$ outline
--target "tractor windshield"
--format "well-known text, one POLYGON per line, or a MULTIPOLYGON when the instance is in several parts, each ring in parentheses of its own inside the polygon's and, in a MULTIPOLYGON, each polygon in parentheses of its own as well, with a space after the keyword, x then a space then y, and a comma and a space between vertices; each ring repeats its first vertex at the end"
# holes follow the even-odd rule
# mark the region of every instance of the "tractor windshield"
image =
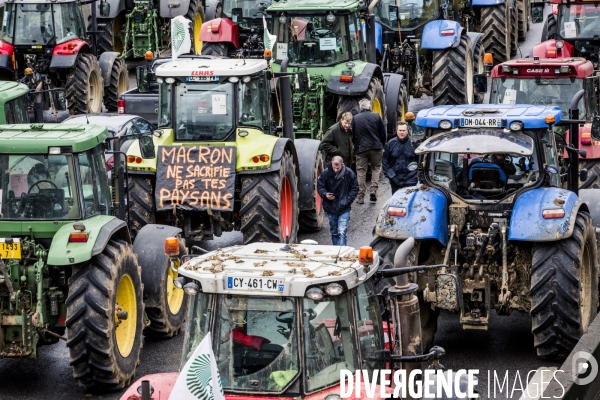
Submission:
MULTIPOLYGON (((492 91, 490 101, 493 104, 530 104, 556 106, 560 107, 565 117, 567 118, 571 102, 576 93, 584 87, 584 79, 578 79, 571 80, 570 78, 549 79, 535 78, 537 79, 503 78, 494 78, 492 85, 492 91)), ((583 97, 578 104, 581 120, 586 118, 586 109, 583 97)))
POLYGON ((562 8, 559 13, 558 24, 558 32, 560 36, 565 39, 587 38, 592 39, 596 36, 600 35, 600 4, 596 3, 573 5, 558 5, 562 8))
POLYGON ((58 44, 77 38, 85 38, 85 29, 79 3, 73 2, 69 3, 57 3, 21 4, 7 3, 0 32, 0 39, 15 45, 46 45, 53 41, 58 44))
POLYGON ((328 15, 290 15, 274 18, 274 28, 273 33, 277 33, 277 46, 275 57, 279 61, 287 54, 292 65, 314 66, 321 65, 330 65, 349 60, 348 48, 352 48, 353 58, 358 58, 360 35, 360 26, 356 22, 347 27, 346 16, 335 15, 332 13, 328 15), (282 19, 286 17, 286 23, 280 23, 282 19))
POLYGON ((438 18, 440 6, 438 0, 381 0, 374 9, 376 20, 389 29, 405 31, 411 31, 433 20, 438 18))
POLYGON ((249 29, 255 26, 262 30, 263 28, 263 14, 268 20, 270 16, 263 11, 271 4, 271 0, 224 0, 223 5, 222 14, 232 19, 233 22, 238 24, 242 29, 249 29))

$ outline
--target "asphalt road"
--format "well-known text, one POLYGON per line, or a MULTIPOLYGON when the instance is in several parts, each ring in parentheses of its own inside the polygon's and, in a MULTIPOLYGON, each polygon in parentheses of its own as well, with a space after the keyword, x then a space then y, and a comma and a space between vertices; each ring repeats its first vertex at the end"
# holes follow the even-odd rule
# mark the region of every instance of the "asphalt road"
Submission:
MULTIPOLYGON (((440 316, 438 330, 434 343, 444 348, 446 353, 441 362, 447 369, 479 369, 479 382, 478 389, 482 398, 517 399, 523 394, 519 389, 526 384, 528 372, 543 366, 558 366, 558 363, 550 363, 537 358, 534 349, 529 316, 515 313, 510 316, 493 316, 488 331, 462 330, 456 314, 444 313, 440 316), (496 386, 496 396, 491 385, 488 392, 488 375, 494 378, 494 371, 502 382, 508 372, 508 385, 500 392, 496 386)), ((85 398, 98 399, 118 399, 122 392, 106 394, 88 393, 77 385, 72 376, 72 371, 68 362, 69 356, 67 347, 62 342, 53 346, 39 348, 39 360, 23 360, 5 359, 0 362, 0 399, 53 399, 57 400, 85 398)), ((183 335, 170 340, 160 341, 145 340, 136 377, 154 373, 175 371, 179 368, 183 335)), ((373 225, 379 210, 391 193, 387 179, 381 179, 378 202, 352 206, 348 244, 355 247, 366 245, 371 241, 373 225)), ((531 29, 525 42, 520 43, 520 54, 527 56, 532 46, 539 42, 543 24, 535 24, 531 29)), ((226 233, 222 237, 204 244, 204 248, 211 249, 241 243, 241 233, 226 233)), ((300 235, 300 240, 311 238, 323 244, 331 244, 328 222, 319 234, 300 235)), ((431 98, 412 99, 408 108, 413 111, 432 106, 431 98)), ((130 82, 135 86, 135 79, 132 75, 130 82)), ((52 118, 49 114, 46 122, 51 122, 52 118)), ((66 117, 61 112, 60 121, 66 117)), ((545 8, 549 13, 550 7, 545 8)))

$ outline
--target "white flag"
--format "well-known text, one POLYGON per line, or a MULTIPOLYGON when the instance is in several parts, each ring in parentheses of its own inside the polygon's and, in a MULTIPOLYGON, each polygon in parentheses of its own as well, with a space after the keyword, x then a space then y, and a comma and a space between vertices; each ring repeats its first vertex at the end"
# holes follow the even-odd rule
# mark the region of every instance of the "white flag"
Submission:
POLYGON ((191 49, 191 45, 190 28, 191 21, 182 16, 177 16, 171 20, 171 31, 172 53, 172 60, 175 61, 179 55, 185 54, 189 53, 191 49))
POLYGON ((189 400, 193 399, 210 400, 223 400, 225 399, 218 369, 212 347, 211 333, 209 333, 201 342, 187 362, 179 375, 169 398, 171 400, 189 400))
POLYGON ((268 30, 266 19, 264 15, 263 16, 264 36, 263 41, 264 39, 264 44, 265 48, 267 48, 272 51, 275 45, 276 41, 276 35, 271 35, 268 30))

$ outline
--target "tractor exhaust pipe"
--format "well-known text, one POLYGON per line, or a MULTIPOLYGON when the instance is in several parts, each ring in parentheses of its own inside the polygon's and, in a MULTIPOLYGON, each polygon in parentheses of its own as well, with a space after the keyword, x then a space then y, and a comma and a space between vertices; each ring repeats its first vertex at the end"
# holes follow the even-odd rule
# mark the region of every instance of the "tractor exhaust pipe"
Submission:
MULTIPOLYGON (((281 108, 283 131, 283 137, 294 140, 293 117, 291 107, 292 102, 291 99, 291 91, 290 76, 286 74, 282 74, 279 78, 279 85, 281 108)), ((283 73, 287 72, 287 68, 289 61, 288 57, 284 57, 281 63, 280 71, 283 73)))
MULTIPOLYGON (((569 151, 570 172, 569 177, 570 190, 578 196, 579 194, 579 154, 575 151, 569 151)), ((572 100, 569 112, 571 120, 579 120, 579 114, 578 103, 586 92, 582 89, 576 93, 572 100)), ((576 146, 577 150, 580 148, 579 141, 579 123, 575 122, 571 123, 569 128, 570 132, 570 139, 572 146, 576 146)))
MULTIPOLYGON (((34 122, 39 122, 37 123, 43 122, 43 95, 42 91, 43 87, 43 82, 39 82, 35 90, 34 114, 34 122)), ((50 95, 52 94, 51 92, 50 95)))

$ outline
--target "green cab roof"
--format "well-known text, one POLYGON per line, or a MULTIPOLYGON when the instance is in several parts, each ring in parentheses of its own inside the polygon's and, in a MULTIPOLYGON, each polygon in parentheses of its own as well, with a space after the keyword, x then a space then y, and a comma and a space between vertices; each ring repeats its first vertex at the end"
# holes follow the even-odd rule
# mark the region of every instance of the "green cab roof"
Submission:
POLYGON ((48 153, 48 147, 61 147, 70 146, 73 152, 81 152, 92 148, 105 140, 108 135, 107 128, 99 125, 39 124, 16 124, 14 125, 0 125, 0 153, 18 153, 31 154, 48 153))
POLYGON ((328 11, 333 10, 354 11, 358 8, 359 0, 332 0, 324 3, 323 0, 281 0, 272 2, 270 7, 268 7, 267 12, 272 12, 287 11, 291 12, 296 11, 302 11, 319 10, 328 11))
POLYGON ((9 81, 0 81, 0 106, 2 106, 7 102, 28 93, 29 89, 26 85, 21 83, 9 81))

